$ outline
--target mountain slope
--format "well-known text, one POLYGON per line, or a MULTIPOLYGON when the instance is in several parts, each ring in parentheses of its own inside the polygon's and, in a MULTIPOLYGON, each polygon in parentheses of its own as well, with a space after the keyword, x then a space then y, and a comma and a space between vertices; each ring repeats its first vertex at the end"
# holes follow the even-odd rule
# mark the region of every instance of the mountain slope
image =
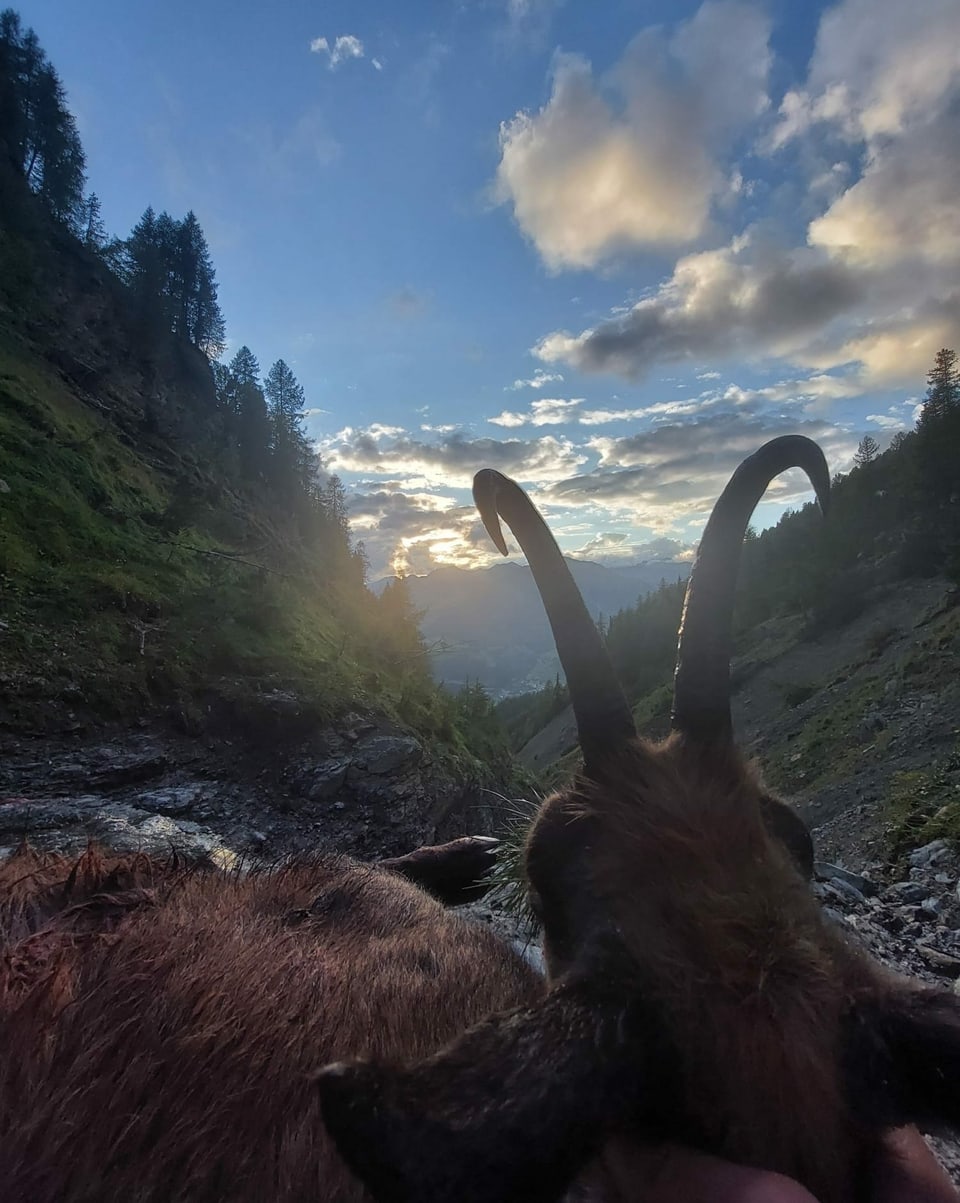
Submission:
POLYGON ((14 733, 171 717, 186 730, 200 730, 213 712, 258 714, 265 699, 289 693, 301 724, 329 720, 359 707, 372 709, 461 754, 469 740, 454 700, 439 693, 425 671, 415 628, 363 588, 345 529, 334 514, 318 533, 306 532, 268 483, 232 473, 210 365, 199 351, 171 333, 148 332, 138 321, 127 290, 100 259, 49 216, 19 178, 0 160, 0 728, 14 733))
MULTIPOLYGON (((543 606, 528 566, 510 562, 475 571, 444 567, 424 576, 405 578, 412 602, 422 613, 421 627, 428 645, 433 646, 434 675, 451 685, 478 679, 493 692, 504 694, 520 692, 552 680, 560 669, 543 606)), ((660 561, 615 568, 570 558, 568 563, 593 617, 610 616, 657 587, 662 580, 685 579, 690 567, 684 562, 660 561)), ((373 586, 383 588, 385 580, 373 586)))

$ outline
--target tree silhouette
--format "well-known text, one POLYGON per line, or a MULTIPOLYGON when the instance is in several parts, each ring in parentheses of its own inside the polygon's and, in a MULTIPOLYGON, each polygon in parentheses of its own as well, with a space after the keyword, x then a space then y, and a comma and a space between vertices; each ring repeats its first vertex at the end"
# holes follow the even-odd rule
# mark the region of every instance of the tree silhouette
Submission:
POLYGON ((169 250, 170 260, 171 293, 174 300, 174 330, 183 335, 209 358, 215 358, 224 348, 225 331, 223 318, 217 302, 217 290, 212 262, 206 240, 195 214, 191 209, 173 231, 169 250))
POLYGON ((918 463, 924 488, 932 500, 939 505, 949 501, 960 489, 960 374, 956 352, 945 348, 937 352, 934 364, 927 376, 928 389, 917 427, 918 443, 918 463))
POLYGON ((301 484, 300 470, 303 459, 305 440, 302 427, 305 402, 304 392, 288 365, 281 359, 273 364, 264 382, 264 392, 268 403, 271 428, 271 442, 274 460, 273 475, 282 491, 291 496, 301 484))
POLYGON ((880 450, 879 444, 871 435, 867 434, 861 439, 854 457, 854 463, 856 467, 862 468, 871 463, 876 459, 879 454, 880 450))
POLYGON ((101 214, 101 203, 96 193, 92 193, 83 201, 78 218, 78 231, 81 240, 88 249, 98 253, 103 251, 107 243, 107 237, 101 214))
POLYGON ((254 384, 259 385, 260 375, 260 368, 258 360, 248 346, 242 345, 236 353, 229 366, 229 373, 238 386, 246 384, 254 384))
POLYGON ((220 354, 225 346, 224 322, 218 303, 214 270, 205 238, 194 213, 190 211, 180 223, 165 212, 158 214, 149 206, 126 241, 119 274, 132 290, 137 307, 148 331, 155 336, 161 331, 170 331, 183 337, 211 359, 220 354))
POLYGON ((957 354, 954 350, 943 348, 936 353, 934 365, 926 376, 928 386, 924 405, 919 422, 921 426, 926 422, 941 420, 948 417, 950 413, 960 407, 960 371, 957 354))
POLYGON ((60 79, 41 48, 33 29, 23 29, 18 13, 6 8, 0 14, 0 129, 9 159, 56 217, 76 230, 83 204, 85 158, 73 116, 66 107, 65 94, 60 79))

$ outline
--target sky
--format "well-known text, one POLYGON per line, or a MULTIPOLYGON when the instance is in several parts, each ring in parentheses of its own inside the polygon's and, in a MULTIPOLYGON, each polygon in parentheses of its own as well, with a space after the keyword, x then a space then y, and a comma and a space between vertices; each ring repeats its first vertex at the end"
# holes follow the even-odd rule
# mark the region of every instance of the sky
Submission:
MULTIPOLYGON (((819 440, 834 471, 846 471, 864 433, 883 444, 913 424, 936 349, 960 346, 960 4, 955 0, 767 0, 435 0, 255 3, 251 0, 22 0, 19 8, 64 80, 109 232, 124 237, 146 207, 196 213, 212 247, 231 352, 247 343, 265 368, 279 357, 289 362, 308 395, 308 430, 328 468, 347 484, 354 530, 371 559, 371 574, 487 565, 499 557, 477 521, 468 490, 476 470, 493 466, 525 485, 567 553, 612 564, 689 552, 736 464, 772 436, 800 432, 819 440)), ((765 527, 811 496, 801 476, 788 474, 774 483, 756 518, 765 527)))

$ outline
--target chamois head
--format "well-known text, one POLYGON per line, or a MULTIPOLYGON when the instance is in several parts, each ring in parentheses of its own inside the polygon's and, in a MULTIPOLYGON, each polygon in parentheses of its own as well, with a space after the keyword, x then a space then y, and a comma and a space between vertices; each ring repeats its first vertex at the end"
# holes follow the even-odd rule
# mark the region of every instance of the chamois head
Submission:
POLYGON ((550 987, 541 1005, 489 1019, 428 1061, 408 1068, 359 1063, 330 1067, 320 1078, 325 1120, 341 1153, 381 1201, 495 1203, 559 1199, 569 1181, 614 1132, 644 1142, 669 1139, 797 1178, 824 1203, 861 1199, 878 1138, 886 1128, 910 1121, 960 1122, 960 1012, 951 994, 920 988, 883 970, 829 927, 807 885, 813 850, 802 820, 765 790, 734 744, 729 701, 729 660, 734 593, 742 538, 753 510, 772 478, 790 467, 804 468, 825 508, 830 474, 817 445, 792 435, 770 442, 740 466, 713 510, 688 584, 678 650, 672 734, 657 746, 639 737, 601 640, 544 519, 517 485, 494 471, 479 472, 473 490, 485 527, 505 554, 499 517, 504 517, 524 551, 546 606, 575 711, 585 767, 571 787, 546 800, 528 836, 526 866, 532 903, 543 924, 550 987))

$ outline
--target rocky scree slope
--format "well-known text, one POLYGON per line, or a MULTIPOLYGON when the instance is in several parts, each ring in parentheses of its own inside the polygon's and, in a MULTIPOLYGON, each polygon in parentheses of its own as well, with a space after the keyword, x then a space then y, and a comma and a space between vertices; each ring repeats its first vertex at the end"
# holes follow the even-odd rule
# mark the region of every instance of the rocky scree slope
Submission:
MULTIPOLYGON (((0 851, 9 851, 24 839, 40 850, 79 852, 92 839, 119 850, 209 858, 226 867, 245 857, 272 859, 293 852, 320 849, 345 852, 367 859, 401 854, 419 846, 469 834, 494 834, 502 825, 502 796, 487 770, 470 773, 435 755, 429 744, 375 714, 352 713, 305 736, 254 742, 240 734, 191 737, 146 722, 135 735, 124 729, 93 739, 7 737, 0 772, 0 851)), ((274 707, 280 732, 298 703, 293 695, 278 694, 264 701, 274 707)), ((505 769, 502 789, 510 788, 510 768, 505 769)))

